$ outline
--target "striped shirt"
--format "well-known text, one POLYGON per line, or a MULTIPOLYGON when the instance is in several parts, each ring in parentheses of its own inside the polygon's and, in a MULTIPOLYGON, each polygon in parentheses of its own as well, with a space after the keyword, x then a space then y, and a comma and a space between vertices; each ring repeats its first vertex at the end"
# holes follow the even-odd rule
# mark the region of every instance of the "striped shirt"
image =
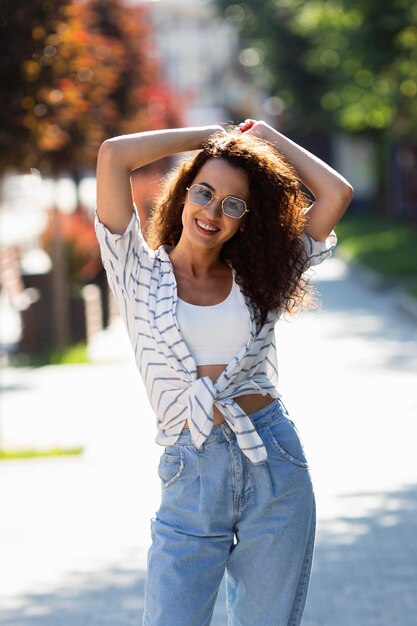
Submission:
MULTIPOLYGON (((242 451, 255 465, 264 462, 268 454, 250 418, 232 398, 255 393, 279 398, 277 360, 274 328, 278 314, 270 312, 262 327, 257 329, 254 308, 246 295, 242 293, 250 315, 250 333, 246 344, 233 358, 214 383, 209 376, 198 378, 196 364, 181 334, 176 317, 176 308, 178 299, 176 281, 169 255, 170 247, 163 245, 153 251, 143 238, 136 206, 135 205, 131 220, 123 234, 112 234, 100 221, 95 211, 95 228, 109 285, 114 295, 134 350, 136 362, 157 421, 156 443, 163 446, 174 445, 187 419, 194 446, 200 449, 213 426, 213 404, 217 407, 234 433, 242 451)), ((304 233, 304 240, 307 257, 306 267, 317 264, 330 256, 337 240, 333 230, 325 242, 317 242, 304 233)))

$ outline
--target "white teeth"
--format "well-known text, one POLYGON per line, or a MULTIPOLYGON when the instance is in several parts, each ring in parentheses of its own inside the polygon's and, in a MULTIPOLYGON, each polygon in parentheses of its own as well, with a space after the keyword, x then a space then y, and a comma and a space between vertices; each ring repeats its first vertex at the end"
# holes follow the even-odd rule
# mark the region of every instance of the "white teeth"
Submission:
POLYGON ((197 220, 197 224, 202 228, 208 231, 213 231, 213 232, 218 230, 218 229, 209 225, 199 221, 200 220, 197 220))

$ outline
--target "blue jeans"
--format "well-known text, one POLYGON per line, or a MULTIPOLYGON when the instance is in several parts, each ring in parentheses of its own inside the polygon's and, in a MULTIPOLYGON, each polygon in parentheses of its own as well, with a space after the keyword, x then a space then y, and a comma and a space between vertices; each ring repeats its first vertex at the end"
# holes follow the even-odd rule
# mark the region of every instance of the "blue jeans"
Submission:
POLYGON ((183 430, 175 445, 167 446, 161 456, 158 469, 162 494, 160 507, 151 521, 152 544, 148 552, 143 626, 206 626, 210 624, 217 595, 225 570, 228 620, 229 626, 299 626, 304 608, 312 564, 315 530, 315 501, 308 467, 299 435, 281 400, 276 398, 269 406, 251 414, 251 418, 267 450, 268 460, 256 466, 241 452, 233 432, 226 423, 214 427, 200 450, 194 446, 188 430, 183 430))

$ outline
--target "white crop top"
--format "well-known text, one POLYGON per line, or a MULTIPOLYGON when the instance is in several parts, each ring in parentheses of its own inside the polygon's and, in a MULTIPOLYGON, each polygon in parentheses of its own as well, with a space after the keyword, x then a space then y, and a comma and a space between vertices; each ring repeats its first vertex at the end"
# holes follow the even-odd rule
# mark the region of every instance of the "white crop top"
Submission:
POLYGON ((246 345, 249 338, 251 327, 251 321, 248 309, 239 287, 233 277, 233 282, 231 291, 225 300, 215 305, 201 306, 188 303, 178 298, 176 310, 176 317, 183 337, 197 365, 228 364, 239 351, 246 345))

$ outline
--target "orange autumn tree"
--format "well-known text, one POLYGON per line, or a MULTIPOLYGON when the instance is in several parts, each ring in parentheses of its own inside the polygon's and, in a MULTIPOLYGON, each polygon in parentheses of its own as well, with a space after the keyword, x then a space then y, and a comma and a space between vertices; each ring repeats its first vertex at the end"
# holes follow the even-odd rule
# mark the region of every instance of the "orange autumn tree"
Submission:
POLYGON ((109 136, 170 124, 174 108, 167 102, 164 119, 154 119, 151 98, 158 80, 158 70, 152 60, 151 47, 151 35, 144 6, 130 6, 119 0, 57 1, 37 0, 21 5, 11 0, 3 0, 0 14, 1 40, 0 77, 2 82, 0 134, 0 173, 9 167, 23 171, 35 166, 44 174, 53 175, 63 171, 70 172, 78 179, 84 168, 94 168, 99 144, 109 136))
MULTIPOLYGON (((28 172, 29 168, 37 168, 43 176, 57 177, 64 172, 78 181, 85 173, 94 171, 99 145, 107 137, 169 124, 170 104, 165 97, 166 105, 161 106, 161 90, 158 86, 158 69, 153 61, 151 33, 146 17, 146 8, 127 5, 121 0, 33 0, 22 4, 13 0, 0 0, 0 108, 0 175, 10 171, 28 172)), ((71 216, 64 216, 52 206, 50 223, 44 235, 44 245, 50 252, 53 267, 51 288, 54 305, 51 327, 56 348, 66 345, 70 337, 69 297, 85 282, 93 279, 100 266, 98 246, 90 218, 79 209, 71 216)))

